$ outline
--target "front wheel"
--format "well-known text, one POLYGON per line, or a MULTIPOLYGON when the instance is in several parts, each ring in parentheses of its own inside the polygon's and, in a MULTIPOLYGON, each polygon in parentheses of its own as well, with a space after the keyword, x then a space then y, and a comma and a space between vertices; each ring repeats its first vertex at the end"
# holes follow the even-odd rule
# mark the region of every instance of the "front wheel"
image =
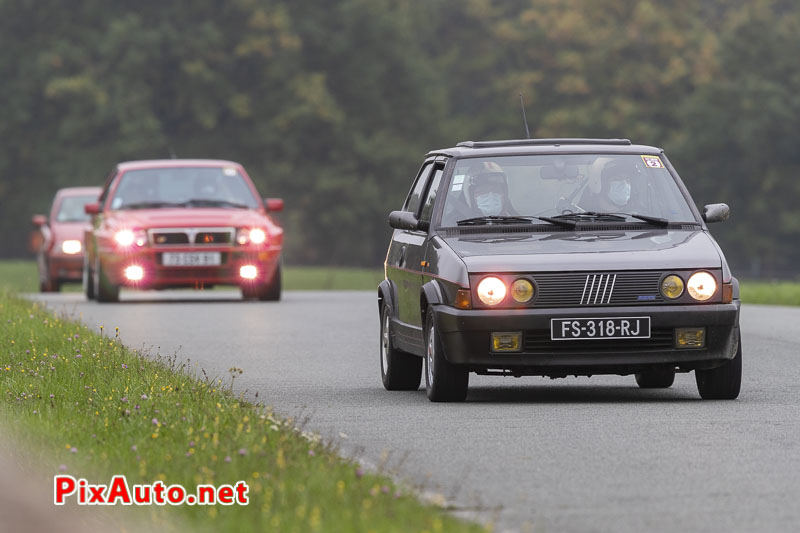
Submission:
POLYGON ((708 370, 696 370, 695 373, 698 391, 703 399, 733 399, 737 398, 740 392, 742 371, 742 355, 741 336, 740 332, 737 341, 737 349, 736 354, 733 359, 729 360, 719 367, 708 370))
POLYGON ((96 259, 94 271, 94 294, 98 302, 102 303, 111 302, 117 302, 119 299, 119 295, 120 287, 112 283, 105 274, 100 261, 96 259))
POLYGON ((426 344, 425 366, 426 390, 429 400, 435 402, 459 402, 465 400, 468 390, 469 374, 468 370, 451 364, 445 359, 441 342, 434 317, 433 309, 429 307, 426 314, 425 340, 426 344))
POLYGON ((395 390, 416 391, 419 387, 422 371, 422 358, 399 350, 394 347, 391 336, 391 316, 389 306, 383 305, 381 313, 381 341, 380 345, 382 382, 386 390, 395 390))
POLYGON ((242 294, 244 299, 249 300, 272 301, 278 301, 281 299, 282 287, 282 269, 279 263, 270 281, 262 285, 248 285, 242 286, 242 294))

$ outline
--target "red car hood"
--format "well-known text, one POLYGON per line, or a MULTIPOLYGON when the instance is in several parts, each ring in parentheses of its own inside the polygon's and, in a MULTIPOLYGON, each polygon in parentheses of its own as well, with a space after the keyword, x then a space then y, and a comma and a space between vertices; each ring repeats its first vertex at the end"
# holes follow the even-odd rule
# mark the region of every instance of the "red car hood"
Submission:
POLYGON ((50 226, 50 230, 54 240, 60 241, 69 240, 78 240, 84 243, 84 233, 91 228, 90 224, 86 222, 51 222, 50 226))
POLYGON ((109 226, 122 227, 138 229, 176 227, 241 227, 264 226, 267 222, 267 216, 255 210, 216 208, 161 208, 159 209, 152 209, 117 211, 110 213, 106 219, 109 226))

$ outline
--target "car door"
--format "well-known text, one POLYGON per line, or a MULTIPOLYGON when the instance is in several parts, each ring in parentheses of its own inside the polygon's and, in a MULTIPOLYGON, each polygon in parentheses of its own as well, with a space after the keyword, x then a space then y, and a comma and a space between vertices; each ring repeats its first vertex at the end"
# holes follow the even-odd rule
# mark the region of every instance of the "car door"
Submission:
MULTIPOLYGON (((387 277, 394 283, 397 297, 395 316, 396 332, 405 337, 412 337, 415 341, 418 336, 414 330, 421 329, 419 306, 419 292, 422 281, 421 262, 424 257, 424 249, 427 232, 420 230, 405 230, 395 229, 387 257, 387 277)), ((426 161, 420 170, 403 207, 404 211, 419 214, 428 182, 433 169, 433 161, 426 161)))

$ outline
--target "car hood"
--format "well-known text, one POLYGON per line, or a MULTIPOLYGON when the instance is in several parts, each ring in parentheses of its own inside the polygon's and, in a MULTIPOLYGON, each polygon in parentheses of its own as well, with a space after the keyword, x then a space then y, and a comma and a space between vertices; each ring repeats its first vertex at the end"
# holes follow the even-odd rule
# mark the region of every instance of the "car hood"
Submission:
POLYGON ((133 228, 201 227, 238 227, 263 226, 266 222, 265 215, 254 210, 218 208, 162 208, 160 209, 151 209, 116 211, 111 213, 107 221, 110 226, 123 226, 133 228))
POLYGON ((722 260, 712 239, 703 230, 654 230, 650 231, 628 231, 541 233, 491 234, 473 235, 444 238, 445 242, 462 258, 470 272, 533 271, 569 271, 639 269, 668 269, 721 268, 722 260))
POLYGON ((84 238, 84 233, 90 229, 91 225, 87 222, 54 222, 50 224, 50 230, 54 239, 59 241, 70 240, 78 240, 83 242, 84 238))

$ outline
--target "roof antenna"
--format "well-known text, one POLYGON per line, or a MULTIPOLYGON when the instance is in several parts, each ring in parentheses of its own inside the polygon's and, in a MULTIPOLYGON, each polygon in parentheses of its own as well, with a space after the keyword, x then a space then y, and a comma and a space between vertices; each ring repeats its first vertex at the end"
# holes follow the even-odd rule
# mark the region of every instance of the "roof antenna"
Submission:
POLYGON ((519 94, 521 105, 523 117, 527 138, 529 139, 531 138, 525 111, 523 95, 521 92, 519 94))

